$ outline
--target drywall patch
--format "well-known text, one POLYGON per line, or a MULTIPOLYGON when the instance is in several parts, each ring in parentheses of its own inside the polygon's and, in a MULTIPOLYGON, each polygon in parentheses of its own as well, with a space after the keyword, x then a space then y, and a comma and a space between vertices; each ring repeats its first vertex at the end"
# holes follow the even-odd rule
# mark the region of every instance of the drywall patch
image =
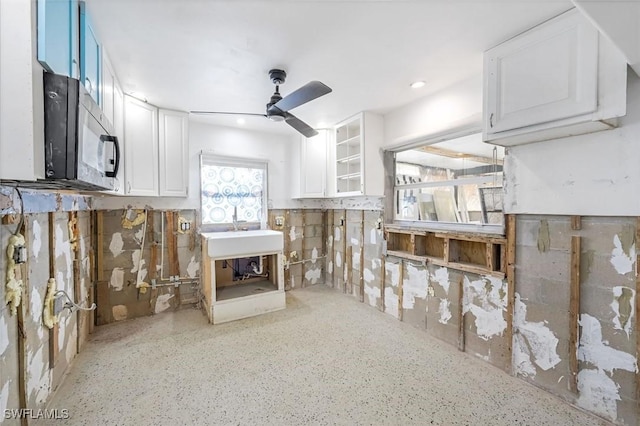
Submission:
POLYGON ((599 320, 592 316, 587 314, 581 314, 579 323, 581 327, 581 331, 580 344, 578 350, 578 358, 582 361, 591 363, 599 369, 611 373, 616 369, 620 369, 635 373, 637 368, 635 356, 606 345, 602 335, 602 329, 599 320))
POLYGON ((131 257, 132 257, 132 261, 133 267, 130 272, 133 273, 137 273, 140 266, 144 265, 144 259, 141 258, 141 251, 142 250, 138 249, 133 251, 131 257))
POLYGON ((381 296, 381 289, 377 287, 373 287, 368 285, 366 282, 365 285, 364 291, 368 298, 370 307, 371 306, 377 306, 377 302, 378 300, 381 296))
MULTIPOLYGON (((73 270, 72 264, 71 249, 71 244, 69 240, 65 240, 64 236, 64 232, 60 224, 56 224, 55 235, 55 257, 57 258, 61 256, 64 256, 65 261, 67 269, 66 268, 67 276, 67 282, 72 282, 73 270)), ((62 280, 59 282, 63 282, 62 280)))
POLYGON ((9 393, 9 386, 12 380, 8 380, 10 381, 5 382, 1 390, 0 391, 0 412, 4 413, 7 408, 9 393))
POLYGON ((43 308, 43 301, 41 295, 36 287, 32 287, 31 293, 30 295, 31 315, 34 322, 37 326, 37 330, 38 334, 41 339, 44 337, 44 331, 41 326, 42 322, 43 308))
POLYGON ((126 306, 124 305, 116 305, 112 307, 112 313, 114 321, 119 321, 127 319, 128 315, 128 310, 126 306))
POLYGON ((583 281, 588 281, 589 274, 591 273, 594 261, 595 254, 595 250, 585 250, 587 251, 582 251, 581 255, 580 268, 580 273, 583 277, 583 281))
POLYGON ((518 357, 514 357, 514 371, 525 371, 531 376, 536 376, 532 370, 523 360, 524 356, 529 359, 529 363, 533 362, 540 368, 545 371, 555 367, 561 360, 557 353, 558 340, 554 334, 548 327, 546 322, 530 322, 526 321, 527 309, 526 305, 522 302, 518 293, 515 296, 514 315, 513 319, 514 333, 518 333, 518 338, 513 338, 514 353, 518 353, 518 357), (516 358, 518 362, 516 365, 516 358))
POLYGON ((121 233, 113 233, 109 247, 109 248, 114 258, 115 258, 121 254, 122 254, 124 244, 121 233))
POLYGON ((334 241, 337 242, 341 240, 341 230, 339 227, 335 227, 334 236, 334 241))
POLYGON ((384 305, 385 303, 385 312, 391 315, 396 318, 400 317, 399 316, 398 301, 398 295, 396 295, 391 287, 386 287, 385 290, 384 305))
POLYGON ((386 271, 389 272, 391 280, 391 286, 396 287, 398 287, 399 283, 400 269, 400 264, 392 263, 391 262, 387 262, 385 266, 386 271))
POLYGON ((142 246, 142 244, 144 233, 144 227, 141 226, 138 230, 134 235, 134 239, 137 243, 138 245, 142 246))
POLYGON ((619 274, 623 275, 631 272, 635 262, 636 254, 635 243, 631 244, 628 249, 628 251, 625 251, 619 235, 615 234, 613 240, 614 247, 612 251, 610 262, 619 274))
POLYGON ((351 244, 354 246, 359 246, 359 240, 355 238, 352 237, 351 240, 351 244))
POLYGON ((318 251, 316 247, 313 247, 311 255, 311 260, 312 264, 315 264, 317 262, 318 256, 318 251))
POLYGON ((370 230, 370 244, 376 244, 377 242, 377 229, 374 228, 370 230))
POLYGON ((328 273, 331 274, 333 273, 333 261, 329 261, 327 271, 328 269, 328 273))
POLYGON ((536 374, 536 369, 531 360, 531 355, 526 342, 521 334, 516 334, 514 333, 512 341, 513 355, 513 369, 516 375, 520 375, 526 377, 534 377, 536 374))
POLYGON ((577 379, 578 383, 577 385, 579 396, 576 402, 578 406, 600 415, 612 421, 617 420, 617 401, 621 399, 618 392, 618 386, 604 371, 597 369, 582 369, 578 374, 577 379))
POLYGON ((292 226, 290 229, 289 238, 290 236, 290 241, 292 241, 292 242, 296 240, 296 235, 295 226, 292 226))
POLYGON ((441 267, 434 272, 431 276, 431 280, 434 281, 442 287, 448 296, 450 286, 448 269, 445 267, 441 267))
POLYGON ((333 235, 329 235, 327 242, 328 248, 332 248, 333 246, 333 235))
POLYGON ((502 334, 507 329, 507 324, 502 311, 506 311, 506 284, 503 280, 493 277, 487 276, 471 282, 465 274, 463 285, 463 313, 471 312, 474 316, 478 336, 484 340, 488 340, 494 336, 502 334), (476 300, 478 304, 474 303, 476 300))
POLYGON ((309 269, 305 274, 305 279, 306 279, 311 282, 312 285, 318 283, 316 282, 320 279, 321 273, 321 268, 318 268, 314 269, 309 269))
POLYGON ((371 270, 367 268, 364 268, 363 274, 363 278, 366 283, 371 283, 375 278, 375 276, 371 270))
POLYGON ((417 267, 410 263, 406 263, 407 274, 403 280, 403 299, 402 304, 404 309, 413 309, 414 307, 416 298, 422 299, 426 299, 428 292, 428 273, 425 267, 417 267))
POLYGON ((4 355, 4 353, 8 347, 9 345, 8 331, 8 327, 5 321, 4 315, 0 314, 0 356, 4 355))
POLYGON ((45 360, 45 355, 44 351, 45 345, 48 353, 48 346, 43 344, 35 353, 31 352, 27 352, 27 362, 28 366, 27 377, 27 393, 30 397, 35 399, 36 404, 40 404, 44 403, 49 395, 51 385, 48 364, 45 360))
POLYGON ((450 301, 446 298, 441 298, 440 300, 438 312, 440 315, 439 322, 443 324, 447 324, 448 322, 452 317, 452 315, 450 309, 450 301))
POLYGON ((42 246, 42 242, 41 238, 42 236, 40 224, 37 220, 33 220, 32 227, 32 233, 33 237, 32 250, 33 256, 38 263, 39 261, 39 254, 42 246))
POLYGON ((193 278, 195 278, 198 274, 200 268, 200 264, 199 262, 195 260, 195 256, 192 256, 186 270, 187 272, 188 277, 193 278))
POLYGON ((550 237, 548 221, 546 220, 541 220, 540 225, 538 231, 537 245, 539 252, 543 253, 549 250, 550 244, 550 237))
POLYGON ((170 308, 170 305, 169 300, 175 295, 171 294, 162 294, 157 297, 157 299, 155 307, 155 314, 160 313, 170 308))
POLYGON ((335 255, 335 259, 336 267, 339 268, 343 265, 342 264, 341 253, 339 252, 338 251, 335 255))
POLYGON ((635 291, 630 288, 622 286, 615 286, 613 289, 613 301, 610 306, 615 314, 613 321, 615 330, 623 330, 629 339, 630 336, 632 320, 635 314, 635 291))
POLYGON ((110 283, 109 283, 111 288, 116 291, 122 291, 124 287, 124 272, 123 268, 119 268, 117 267, 112 270, 111 278, 110 279, 110 283))
POLYGON ((77 352, 77 327, 71 327, 71 331, 66 344, 65 349, 65 353, 67 364, 70 364, 72 360, 75 356, 77 352))

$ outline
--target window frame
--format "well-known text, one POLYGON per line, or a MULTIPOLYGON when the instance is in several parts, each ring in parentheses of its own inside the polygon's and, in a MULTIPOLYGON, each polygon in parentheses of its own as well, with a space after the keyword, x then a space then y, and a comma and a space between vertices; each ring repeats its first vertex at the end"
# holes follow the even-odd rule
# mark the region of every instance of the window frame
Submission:
MULTIPOLYGON (((391 186, 385 191, 387 198, 385 206, 387 211, 392 212, 387 222, 409 228, 415 228, 440 231, 450 231, 458 233, 505 235, 505 221, 501 224, 486 224, 432 221, 424 220, 396 219, 396 212, 399 190, 416 189, 440 187, 457 187, 470 184, 477 184, 495 182, 496 178, 492 176, 476 176, 450 180, 402 184, 396 184, 396 153, 434 144, 475 134, 482 134, 482 128, 475 125, 451 130, 427 137, 417 139, 385 149, 385 155, 391 156, 390 161, 385 161, 387 175, 391 177, 386 184, 391 186)), ((500 181, 504 188, 504 170, 500 181)))
POLYGON ((202 171, 204 165, 227 166, 231 167, 264 169, 264 173, 262 197, 261 201, 262 205, 262 214, 259 221, 251 222, 242 222, 242 227, 250 229, 266 229, 268 214, 268 197, 269 175, 269 160, 260 158, 238 157, 222 155, 202 150, 199 156, 199 184, 200 224, 201 232, 212 232, 234 230, 233 223, 204 223, 202 184, 202 171))

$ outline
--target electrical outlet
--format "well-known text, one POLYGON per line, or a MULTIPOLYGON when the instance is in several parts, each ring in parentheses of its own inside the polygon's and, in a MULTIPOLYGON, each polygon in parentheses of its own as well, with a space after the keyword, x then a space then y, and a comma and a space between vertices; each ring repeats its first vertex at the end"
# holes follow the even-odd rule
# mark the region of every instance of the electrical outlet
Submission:
POLYGON ((61 313, 65 306, 65 303, 62 297, 58 297, 54 299, 54 312, 53 312, 55 316, 59 315, 61 313))
POLYGON ((284 221, 285 221, 283 216, 276 216, 275 219, 275 226, 279 228, 285 227, 284 226, 284 221))
POLYGON ((344 226, 345 220, 344 222, 344 218, 340 218, 339 221, 339 226, 344 226))
POLYGON ((14 246, 14 248, 13 259, 16 264, 21 264, 26 263, 27 259, 27 250, 25 246, 23 245, 16 245, 18 246, 14 246))
POLYGON ((191 228, 191 222, 183 217, 179 216, 178 219, 178 227, 177 231, 180 233, 184 233, 190 230, 191 228))

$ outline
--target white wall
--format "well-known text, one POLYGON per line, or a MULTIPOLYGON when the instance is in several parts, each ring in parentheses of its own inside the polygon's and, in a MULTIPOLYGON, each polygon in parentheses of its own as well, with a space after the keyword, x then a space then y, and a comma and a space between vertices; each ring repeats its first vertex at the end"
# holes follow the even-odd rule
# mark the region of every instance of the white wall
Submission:
POLYGON ((389 113, 384 116, 384 147, 388 148, 430 138, 448 130, 471 126, 480 128, 481 122, 482 100, 482 80, 481 75, 476 75, 444 90, 417 100, 389 113))
POLYGON ((268 186, 269 208, 287 208, 298 206, 290 200, 291 158, 289 152, 295 138, 287 136, 254 132, 235 128, 214 126, 190 120, 189 127, 189 194, 188 198, 104 196, 94 198, 94 207, 99 209, 143 208, 148 207, 158 209, 200 209, 200 192, 199 155, 202 150, 222 155, 261 159, 268 159, 268 186))

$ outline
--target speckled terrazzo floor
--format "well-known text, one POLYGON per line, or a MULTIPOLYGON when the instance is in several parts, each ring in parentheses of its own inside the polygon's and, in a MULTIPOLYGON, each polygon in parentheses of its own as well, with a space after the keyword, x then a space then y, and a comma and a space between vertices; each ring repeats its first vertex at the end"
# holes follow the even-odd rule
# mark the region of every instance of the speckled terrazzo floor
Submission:
POLYGON ((200 424, 269 425, 333 424, 460 425, 597 425, 603 422, 568 405, 547 393, 508 375, 480 360, 459 352, 453 347, 430 337, 421 331, 322 285, 287 293, 287 310, 216 326, 209 325, 199 310, 187 310, 98 327, 48 408, 68 409, 72 418, 64 424, 155 425, 200 424))

